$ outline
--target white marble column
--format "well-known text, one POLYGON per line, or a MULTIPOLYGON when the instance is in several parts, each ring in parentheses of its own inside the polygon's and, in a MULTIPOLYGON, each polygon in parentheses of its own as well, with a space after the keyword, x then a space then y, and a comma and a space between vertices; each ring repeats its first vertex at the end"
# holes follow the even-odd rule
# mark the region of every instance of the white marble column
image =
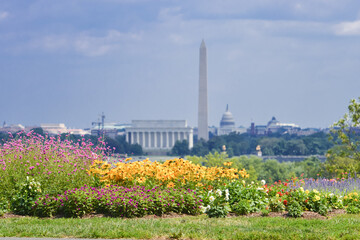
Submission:
POLYGON ((126 142, 130 143, 129 142, 129 132, 126 132, 126 142))
POLYGON ((174 147, 175 143, 175 133, 176 132, 172 131, 172 139, 173 143, 172 143, 174 147))
POLYGON ((148 148, 150 147, 150 132, 145 132, 145 147, 148 148))
POLYGON ((161 131, 160 133, 160 148, 162 148, 163 144, 163 135, 161 131))
POLYGON ((157 146, 157 133, 155 130, 154 135, 154 147, 156 150, 157 146))
POLYGON ((145 133, 143 130, 142 135, 142 147, 145 147, 145 133))
POLYGON ((167 133, 167 137, 168 141, 167 144, 167 148, 171 148, 170 136, 171 132, 169 130, 167 133))

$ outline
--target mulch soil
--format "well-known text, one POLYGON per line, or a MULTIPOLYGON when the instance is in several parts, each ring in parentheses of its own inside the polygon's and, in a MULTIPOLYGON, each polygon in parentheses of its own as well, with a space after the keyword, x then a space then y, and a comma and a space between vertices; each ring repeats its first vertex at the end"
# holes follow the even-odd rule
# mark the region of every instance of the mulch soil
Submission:
MULTIPOLYGON (((329 219, 333 217, 334 216, 342 214, 346 214, 346 211, 343 209, 336 209, 330 212, 329 212, 327 216, 323 216, 315 212, 308 211, 304 211, 303 216, 300 218, 307 219, 329 219)), ((287 211, 283 211, 285 212, 270 212, 268 216, 262 216, 261 213, 253 213, 246 215, 243 216, 248 217, 273 217, 292 218, 288 216, 287 211)), ((169 213, 161 216, 153 215, 148 215, 141 218, 139 219, 144 219, 175 218, 179 218, 184 217, 190 215, 173 213, 169 213)), ((11 213, 5 213, 4 215, 0 217, 0 219, 9 218, 21 218, 25 217, 25 216, 13 214, 11 213)), ((84 218, 106 217, 108 217, 106 215, 102 214, 90 214, 83 217, 84 218)), ((237 215, 231 213, 226 217, 236 217, 237 215)), ((62 216, 60 216, 56 216, 52 218, 58 218, 62 216)))

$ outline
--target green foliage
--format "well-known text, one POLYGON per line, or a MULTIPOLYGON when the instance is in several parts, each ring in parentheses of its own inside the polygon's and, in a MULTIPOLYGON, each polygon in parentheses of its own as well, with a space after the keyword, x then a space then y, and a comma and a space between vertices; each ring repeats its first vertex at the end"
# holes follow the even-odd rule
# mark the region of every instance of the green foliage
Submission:
POLYGON ((270 210, 266 208, 265 208, 261 210, 261 216, 265 216, 263 217, 269 216, 270 210))
POLYGON ((260 184, 250 184, 246 185, 237 181, 238 182, 233 182, 229 184, 230 205, 233 211, 238 214, 245 214, 254 212, 258 212, 267 206, 268 202, 267 194, 266 193, 260 184))
POLYGON ((9 207, 9 202, 5 197, 1 196, 0 197, 0 217, 2 216, 10 210, 9 207))
POLYGON ((177 156, 184 156, 189 154, 190 152, 189 148, 189 144, 187 140, 182 140, 184 141, 176 141, 174 146, 171 151, 171 154, 177 156))
POLYGON ((36 179, 30 177, 26 177, 26 181, 18 185, 17 190, 13 196, 10 202, 10 208, 14 213, 22 215, 31 215, 36 198, 41 194, 41 187, 40 183, 35 180, 36 179))
POLYGON ((350 205, 346 208, 346 212, 349 214, 359 214, 360 212, 360 208, 356 205, 350 205))
POLYGON ((193 162, 193 163, 203 165, 209 167, 218 166, 222 166, 226 162, 232 162, 231 167, 239 169, 245 169, 250 176, 248 180, 249 182, 254 181, 265 179, 269 181, 274 181, 290 179, 293 177, 300 177, 301 175, 305 178, 317 178, 319 173, 321 170, 321 163, 319 159, 315 157, 310 157, 301 162, 283 162, 281 163, 274 159, 271 159, 264 161, 259 157, 253 155, 249 156, 243 156, 228 158, 227 154, 215 152, 214 153, 210 153, 203 157, 193 156, 186 156, 186 159, 193 162))
POLYGON ((237 214, 240 215, 246 215, 252 212, 252 207, 251 209, 250 201, 245 199, 241 199, 240 201, 232 205, 232 211, 237 214))
POLYGON ((287 207, 288 210, 288 214, 289 216, 297 218, 297 217, 301 217, 303 213, 302 210, 302 206, 296 201, 292 201, 287 207))
POLYGON ((215 136, 206 142, 202 140, 195 143, 193 148, 191 151, 191 155, 204 156, 210 152, 216 151, 220 152, 223 145, 226 145, 228 154, 230 156, 238 156, 248 154, 254 154, 257 145, 261 145, 263 156, 280 155, 322 155, 326 153, 328 149, 332 147, 333 144, 328 140, 328 134, 321 132, 308 136, 300 136, 284 134, 271 134, 267 136, 254 136, 247 134, 230 133, 229 135, 215 136))
POLYGON ((214 218, 226 217, 230 210, 229 203, 230 198, 229 190, 227 189, 217 189, 216 191, 212 191, 212 190, 207 193, 207 195, 204 200, 204 205, 208 206, 202 210, 211 218, 216 217, 214 218))
POLYGON ((208 211, 207 209, 206 213, 207 214, 209 218, 225 218, 227 215, 229 211, 228 210, 225 206, 215 206, 211 207, 208 211))
POLYGON ((273 212, 283 212, 285 209, 285 204, 284 206, 283 202, 279 201, 279 199, 277 198, 270 198, 269 203, 270 210, 273 212))
POLYGON ((332 139, 336 146, 328 151, 328 159, 324 168, 333 175, 338 176, 343 172, 349 172, 353 175, 360 170, 360 137, 359 133, 360 125, 360 97, 359 100, 352 99, 348 107, 348 112, 337 122, 332 126, 332 131, 333 135, 332 139))
POLYGON ((59 215, 66 217, 81 217, 92 212, 102 214, 106 214, 115 217, 125 217, 129 218, 136 217, 141 217, 154 214, 160 216, 172 212, 185 214, 196 215, 200 213, 201 198, 193 191, 188 189, 178 189, 162 190, 158 187, 151 189, 147 189, 143 187, 126 188, 112 185, 114 186, 102 188, 92 188, 85 186, 81 188, 69 190, 62 194, 55 197, 47 196, 38 198, 34 206, 34 215, 41 217, 45 217, 59 215))

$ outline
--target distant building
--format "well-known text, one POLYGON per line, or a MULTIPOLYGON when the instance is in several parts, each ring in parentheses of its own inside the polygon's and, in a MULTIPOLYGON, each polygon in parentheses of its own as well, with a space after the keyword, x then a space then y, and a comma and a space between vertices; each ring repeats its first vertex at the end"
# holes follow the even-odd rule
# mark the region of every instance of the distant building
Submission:
POLYGON ((89 130, 79 129, 75 129, 67 128, 64 123, 43 123, 39 126, 43 129, 44 133, 46 133, 50 135, 57 135, 66 134, 81 135, 85 135, 90 134, 90 132, 89 130))
POLYGON ((295 134, 299 136, 306 136, 311 135, 316 133, 321 132, 321 129, 317 128, 308 128, 304 129, 293 129, 288 131, 289 134, 295 134))
POLYGON ((136 143, 141 145, 144 151, 152 152, 161 151, 163 152, 171 150, 177 140, 178 141, 187 140, 189 144, 189 148, 193 148, 193 129, 187 125, 186 120, 133 120, 131 126, 125 129, 126 141, 131 144, 135 144, 136 143))
POLYGON ((267 126, 265 125, 256 125, 255 128, 255 135, 266 135, 267 133, 267 126))
POLYGON ((49 134, 50 135, 57 135, 65 133, 68 133, 68 130, 64 123, 44 123, 40 124, 40 126, 43 130, 44 132, 49 134))
POLYGON ((226 110, 221 119, 220 123, 220 127, 219 127, 217 132, 219 136, 221 135, 225 135, 229 134, 233 132, 241 134, 246 132, 246 128, 242 127, 237 127, 235 126, 235 122, 232 114, 229 110, 228 104, 226 107, 226 110))
POLYGON ((300 128, 298 125, 291 123, 280 123, 275 117, 271 117, 273 118, 268 122, 267 127, 267 133, 276 133, 280 131, 284 132, 286 131, 300 130, 300 128))
POLYGON ((302 129, 298 125, 291 123, 282 123, 279 121, 274 117, 271 117, 273 118, 269 121, 267 125, 255 125, 254 121, 253 123, 252 121, 250 128, 248 128, 247 132, 252 135, 265 135, 273 133, 284 133, 295 134, 302 129))
POLYGON ((14 133, 25 130, 25 127, 23 125, 19 124, 13 124, 8 126, 4 123, 2 128, 0 128, 0 132, 7 133, 14 133))
POLYGON ((229 110, 228 105, 226 106, 226 110, 222 117, 220 122, 220 126, 218 130, 218 135, 226 135, 232 132, 234 132, 236 131, 235 122, 232 114, 229 110))
POLYGON ((91 129, 91 135, 100 136, 104 135, 110 137, 110 138, 114 138, 117 136, 124 135, 125 133, 126 128, 130 127, 132 125, 130 124, 115 123, 111 122, 113 123, 104 123, 104 125, 102 126, 96 126, 91 129))
POLYGON ((68 129, 68 133, 75 135, 81 135, 79 136, 86 135, 90 135, 91 133, 91 131, 90 130, 80 129, 68 129))

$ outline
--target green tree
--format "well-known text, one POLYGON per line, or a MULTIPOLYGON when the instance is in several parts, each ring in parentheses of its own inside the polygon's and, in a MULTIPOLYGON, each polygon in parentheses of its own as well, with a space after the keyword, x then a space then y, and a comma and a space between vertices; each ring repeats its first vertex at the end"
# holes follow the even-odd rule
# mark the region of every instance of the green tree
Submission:
POLYGON ((177 156, 184 156, 189 154, 190 152, 189 148, 189 144, 187 140, 182 140, 184 141, 176 141, 174 146, 173 147, 171 151, 171 154, 177 156))
POLYGON ((130 154, 135 155, 143 155, 143 151, 141 145, 137 144, 131 144, 130 147, 130 154))
POLYGON ((352 99, 348 107, 348 112, 337 122, 332 126, 332 139, 336 145, 328 151, 326 163, 324 165, 326 170, 330 174, 339 176, 343 170, 344 171, 350 172, 353 174, 360 171, 360 138, 359 134, 360 130, 360 96, 358 100, 352 99))

